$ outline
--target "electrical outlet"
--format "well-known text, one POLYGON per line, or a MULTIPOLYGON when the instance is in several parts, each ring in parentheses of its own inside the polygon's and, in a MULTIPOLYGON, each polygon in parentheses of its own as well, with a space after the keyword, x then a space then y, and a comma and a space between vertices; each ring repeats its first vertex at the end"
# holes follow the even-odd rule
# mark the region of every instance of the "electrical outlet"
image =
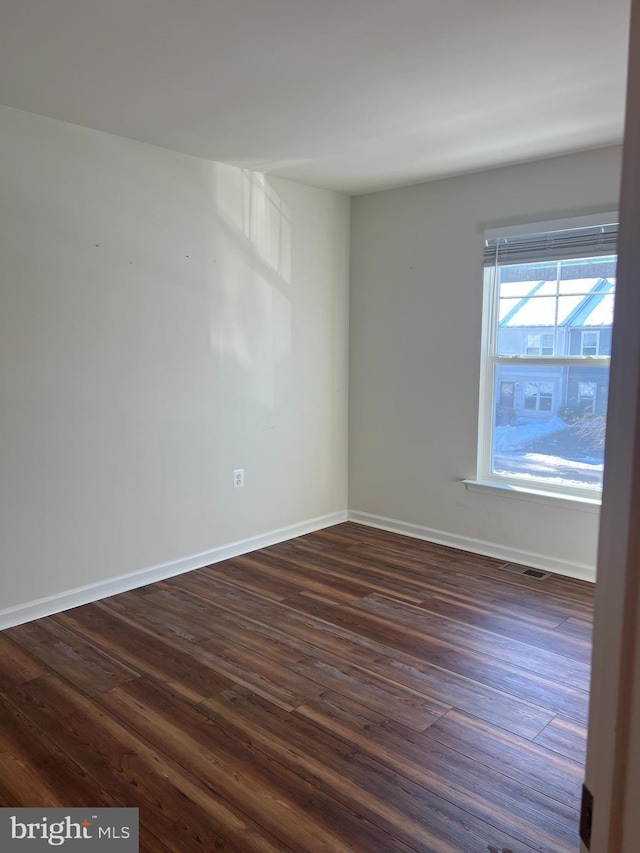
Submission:
POLYGON ((244 481, 244 469, 235 469, 233 472, 233 480, 234 488, 243 488, 245 484, 244 481))

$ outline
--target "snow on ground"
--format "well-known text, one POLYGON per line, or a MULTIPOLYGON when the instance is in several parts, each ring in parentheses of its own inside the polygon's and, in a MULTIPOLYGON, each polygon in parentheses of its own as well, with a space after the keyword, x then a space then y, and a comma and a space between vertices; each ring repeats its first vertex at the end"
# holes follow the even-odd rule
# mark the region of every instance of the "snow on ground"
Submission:
POLYGON ((594 457, 592 447, 588 457, 580 445, 579 436, 564 421, 557 417, 545 418, 518 418, 515 426, 506 425, 495 427, 492 466, 493 473, 532 482, 581 487, 598 490, 602 484, 603 459, 594 457))
POLYGON ((554 469, 561 467, 565 469, 603 471, 603 461, 587 462, 584 460, 569 460, 563 457, 554 457, 547 454, 527 453, 518 458, 528 461, 532 471, 554 469))
POLYGON ((515 426, 504 425, 495 427, 494 432, 494 451, 505 451, 517 449, 534 440, 542 438, 547 435, 567 429, 568 425, 558 417, 550 418, 518 418, 515 426))
POLYGON ((540 456, 536 454, 526 454, 517 460, 521 463, 516 471, 497 465, 494 469, 494 473, 507 477, 515 477, 518 481, 529 480, 538 484, 543 483, 574 487, 592 488, 596 494, 600 490, 603 465, 602 461, 597 465, 581 465, 580 463, 568 464, 565 458, 545 456, 540 456), (553 469, 557 464, 558 472, 554 474, 553 469))

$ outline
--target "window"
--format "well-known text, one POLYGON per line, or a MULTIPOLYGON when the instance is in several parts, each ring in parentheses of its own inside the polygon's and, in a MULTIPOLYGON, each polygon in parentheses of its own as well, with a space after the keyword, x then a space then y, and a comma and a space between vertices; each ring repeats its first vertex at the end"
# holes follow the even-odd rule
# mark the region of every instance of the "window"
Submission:
POLYGON ((524 393, 524 406, 525 410, 541 411, 550 412, 553 410, 553 383, 549 382, 542 382, 538 383, 530 382, 526 382, 524 393))
POLYGON ((578 405, 581 414, 591 415, 595 414, 595 406, 597 391, 597 382, 591 381, 586 382, 578 382, 578 405))
POLYGON ((599 331, 582 331, 581 336, 581 354, 585 356, 595 356, 599 354, 599 340, 600 338, 599 331))
POLYGON ((602 485, 610 352, 616 279, 617 216, 611 215, 485 233, 485 294, 478 479, 571 496, 599 497, 602 485))
POLYGON ((552 333, 548 333, 544 334, 527 334, 527 342, 526 355, 553 355, 554 351, 554 337, 552 333))

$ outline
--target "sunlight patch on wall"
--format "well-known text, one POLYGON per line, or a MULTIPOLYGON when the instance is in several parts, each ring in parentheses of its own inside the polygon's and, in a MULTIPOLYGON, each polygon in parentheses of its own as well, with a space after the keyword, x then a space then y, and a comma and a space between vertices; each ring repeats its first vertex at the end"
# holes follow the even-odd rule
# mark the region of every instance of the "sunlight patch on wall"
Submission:
POLYGON ((263 174, 233 167, 219 165, 216 170, 217 196, 217 211, 219 216, 249 243, 262 262, 279 276, 283 284, 289 285, 291 281, 291 219, 290 210, 263 174))
POLYGON ((291 271, 291 220, 289 208, 262 175, 230 166, 216 164, 214 186, 216 218, 222 226, 216 240, 216 259, 211 291, 211 326, 213 351, 218 354, 221 376, 233 396, 251 399, 256 405, 255 418, 266 429, 276 428, 279 422, 278 412, 289 393, 292 369, 292 312, 290 283, 291 271))

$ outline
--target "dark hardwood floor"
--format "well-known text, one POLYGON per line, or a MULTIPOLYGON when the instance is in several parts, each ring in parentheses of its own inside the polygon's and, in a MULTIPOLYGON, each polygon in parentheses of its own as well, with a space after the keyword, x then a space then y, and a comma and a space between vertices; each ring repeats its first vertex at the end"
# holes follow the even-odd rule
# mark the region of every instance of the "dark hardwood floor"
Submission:
POLYGON ((578 849, 578 815, 586 736, 592 597, 590 584, 556 577, 538 581, 499 570, 501 562, 348 523, 0 633, 0 806, 136 806, 140 808, 141 851, 306 851, 310 853, 408 853, 427 850, 442 853, 567 853, 578 849))

